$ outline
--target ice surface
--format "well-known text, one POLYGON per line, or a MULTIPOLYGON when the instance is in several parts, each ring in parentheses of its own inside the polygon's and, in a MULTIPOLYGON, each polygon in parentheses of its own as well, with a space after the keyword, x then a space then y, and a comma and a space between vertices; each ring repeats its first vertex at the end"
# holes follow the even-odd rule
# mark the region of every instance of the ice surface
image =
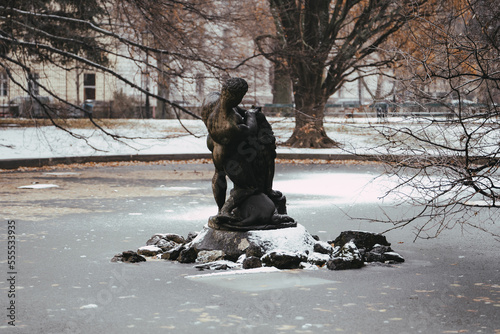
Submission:
POLYGON ((186 276, 186 278, 193 281, 200 282, 223 288, 228 288, 243 291, 248 291, 252 292, 263 291, 278 289, 288 289, 292 288, 299 289, 303 287, 325 284, 334 284, 339 282, 304 275, 292 270, 279 270, 273 267, 263 267, 254 269, 240 270, 236 270, 228 272, 214 273, 199 275, 186 276))
POLYGON ((243 270, 237 270, 221 272, 205 274, 195 275, 190 275, 185 277, 185 278, 194 279, 206 277, 223 276, 228 276, 246 274, 265 273, 276 272, 280 272, 280 270, 274 267, 262 267, 258 268, 255 268, 243 270))

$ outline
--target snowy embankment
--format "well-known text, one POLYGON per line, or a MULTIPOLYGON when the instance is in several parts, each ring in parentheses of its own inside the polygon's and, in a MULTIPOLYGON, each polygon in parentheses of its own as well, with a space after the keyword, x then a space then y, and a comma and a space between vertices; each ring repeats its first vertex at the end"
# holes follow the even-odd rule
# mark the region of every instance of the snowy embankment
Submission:
MULTIPOLYGON (((111 124, 108 128, 103 124, 104 129, 118 138, 113 137, 96 128, 79 128, 67 129, 69 132, 50 126, 28 127, 5 126, 0 127, 0 159, 20 159, 89 156, 116 155, 171 154, 210 153, 206 147, 206 136, 207 132, 203 123, 198 120, 183 120, 182 125, 176 120, 121 120, 116 124, 112 121, 107 121, 111 124)), ((278 145, 278 153, 307 153, 340 154, 352 153, 363 154, 370 154, 401 153, 400 148, 386 146, 387 142, 380 133, 388 131, 393 127, 410 127, 417 131, 422 128, 422 123, 414 121, 392 118, 386 123, 379 123, 376 118, 345 119, 341 118, 326 118, 325 127, 329 136, 341 144, 342 148, 332 149, 296 149, 278 145)), ((268 117, 278 141, 283 143, 292 133, 294 125, 294 118, 278 118, 268 117)))

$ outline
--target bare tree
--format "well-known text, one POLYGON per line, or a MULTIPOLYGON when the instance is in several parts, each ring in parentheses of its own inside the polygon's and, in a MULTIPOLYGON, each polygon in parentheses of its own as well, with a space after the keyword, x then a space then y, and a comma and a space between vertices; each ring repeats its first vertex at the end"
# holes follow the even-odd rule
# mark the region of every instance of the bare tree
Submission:
MULTIPOLYGON (((351 75, 388 64, 393 60, 376 56, 377 49, 419 12, 426 1, 364 0, 349 1, 331 0, 269 0, 267 8, 263 1, 247 2, 232 1, 228 7, 219 1, 185 0, 117 0, 113 1, 97 0, 82 5, 80 1, 40 0, 28 3, 14 0, 0 6, 1 25, 0 40, 4 49, 0 54, 1 65, 8 73, 24 71, 28 78, 34 63, 49 64, 69 72, 75 69, 92 69, 110 76, 144 96, 146 100, 146 117, 150 117, 149 98, 159 100, 160 113, 166 117, 168 107, 178 117, 179 111, 198 117, 191 111, 168 98, 177 78, 193 82, 207 78, 219 79, 244 73, 252 73, 256 83, 265 67, 257 60, 262 55, 271 60, 286 92, 287 75, 291 78, 296 108, 296 127, 288 145, 304 147, 329 147, 337 144, 326 135, 323 126, 324 108, 327 100, 351 75), (140 85, 116 69, 117 59, 128 60, 140 68, 146 81, 155 80, 159 91, 152 91, 148 85, 140 85), (255 37, 257 49, 247 42, 251 35, 255 37)), ((81 105, 67 100, 58 92, 38 81, 40 89, 67 107, 82 109, 81 105)), ((45 112, 57 126, 56 111, 45 105, 45 112)), ((24 83, 10 78, 36 100, 37 96, 31 93, 24 83)))
POLYGON ((391 60, 371 57, 384 42, 417 14, 426 1, 358 0, 353 1, 331 0, 268 0, 275 24, 275 34, 258 36, 256 42, 262 52, 272 61, 278 63, 287 68, 292 80, 296 110, 296 125, 293 135, 287 142, 290 146, 303 147, 331 147, 337 144, 326 135, 323 127, 324 109, 328 98, 338 90, 350 75, 357 71, 380 67, 389 64, 391 60))
MULTIPOLYGON (((194 81, 202 76, 218 79, 244 69, 257 56, 243 43, 236 43, 243 29, 236 29, 234 15, 229 15, 229 9, 215 1, 187 0, 162 0, 158 1, 120 0, 111 1, 97 0, 83 2, 75 0, 49 0, 23 1, 13 0, 0 4, 0 68, 6 73, 13 85, 20 87, 26 95, 41 105, 45 114, 54 125, 77 136, 58 119, 59 110, 40 99, 40 95, 50 96, 60 106, 89 113, 81 104, 66 98, 63 93, 30 74, 37 67, 49 66, 68 73, 74 71, 91 70, 112 77, 124 87, 128 87, 146 97, 146 117, 150 116, 149 99, 155 99, 171 107, 178 118, 181 112, 199 118, 197 114, 168 98, 168 91, 174 87, 175 78, 194 81), (139 84, 116 67, 120 60, 129 62, 140 68, 146 80, 157 80, 159 88, 157 94, 148 86, 139 84), (39 90, 35 91, 23 80, 23 76, 39 90)), ((114 138, 121 137, 105 130, 95 118, 91 117, 93 124, 114 138)))
POLYGON ((410 216, 397 218, 389 217, 395 228, 416 224, 418 237, 428 238, 437 236, 444 230, 458 226, 464 229, 474 227, 499 237, 500 232, 496 226, 500 205, 500 148, 498 140, 500 136, 499 112, 500 92, 500 21, 500 5, 495 1, 442 1, 440 15, 432 20, 421 16, 407 31, 417 52, 398 51, 406 66, 400 82, 424 110, 438 105, 440 110, 445 111, 447 118, 434 115, 407 120, 404 126, 385 126, 379 131, 388 140, 380 152, 386 155, 391 171, 399 180, 399 185, 388 193, 400 195, 403 201, 414 206, 416 212, 410 216), (444 94, 435 94, 438 85, 444 94))

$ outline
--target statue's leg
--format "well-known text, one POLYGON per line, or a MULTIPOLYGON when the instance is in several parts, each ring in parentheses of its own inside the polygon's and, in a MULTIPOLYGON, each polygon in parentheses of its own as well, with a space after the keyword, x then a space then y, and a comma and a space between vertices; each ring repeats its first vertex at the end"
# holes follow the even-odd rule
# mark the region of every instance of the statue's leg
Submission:
POLYGON ((230 192, 230 196, 228 197, 220 211, 221 214, 226 215, 230 215, 233 210, 237 207, 250 196, 256 193, 256 188, 233 188, 230 192))
POLYGON ((219 211, 220 212, 226 200, 227 182, 225 173, 216 169, 212 181, 212 188, 215 200, 217 204, 219 211))
POLYGON ((268 166, 266 182, 265 187, 266 187, 266 191, 270 193, 272 192, 273 181, 275 172, 275 164, 274 159, 271 159, 271 161, 268 161, 268 166))
POLYGON ((237 155, 232 159, 227 161, 225 165, 224 171, 229 178, 233 182, 234 186, 220 212, 230 214, 234 208, 238 207, 240 204, 250 196, 256 193, 259 188, 258 183, 251 164, 241 157, 237 155))
POLYGON ((266 147, 267 151, 263 152, 262 158, 265 159, 265 169, 261 172, 264 176, 264 192, 274 203, 276 207, 278 213, 282 215, 286 215, 286 199, 284 195, 279 191, 272 189, 273 185, 273 181, 275 173, 275 159, 274 146, 272 147, 266 147))

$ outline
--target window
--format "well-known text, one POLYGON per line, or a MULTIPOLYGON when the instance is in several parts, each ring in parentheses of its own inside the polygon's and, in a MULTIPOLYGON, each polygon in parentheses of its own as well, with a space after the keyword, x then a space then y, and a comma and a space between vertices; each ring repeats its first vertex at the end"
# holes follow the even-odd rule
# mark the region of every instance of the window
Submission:
POLYGON ((28 89, 31 95, 35 96, 39 96, 39 83, 38 83, 40 78, 38 73, 30 73, 28 76, 28 89))
POLYGON ((0 72, 0 97, 4 97, 8 96, 8 77, 6 72, 0 72))
POLYGON ((84 73, 84 100, 95 100, 96 98, 96 75, 92 73, 84 73))

